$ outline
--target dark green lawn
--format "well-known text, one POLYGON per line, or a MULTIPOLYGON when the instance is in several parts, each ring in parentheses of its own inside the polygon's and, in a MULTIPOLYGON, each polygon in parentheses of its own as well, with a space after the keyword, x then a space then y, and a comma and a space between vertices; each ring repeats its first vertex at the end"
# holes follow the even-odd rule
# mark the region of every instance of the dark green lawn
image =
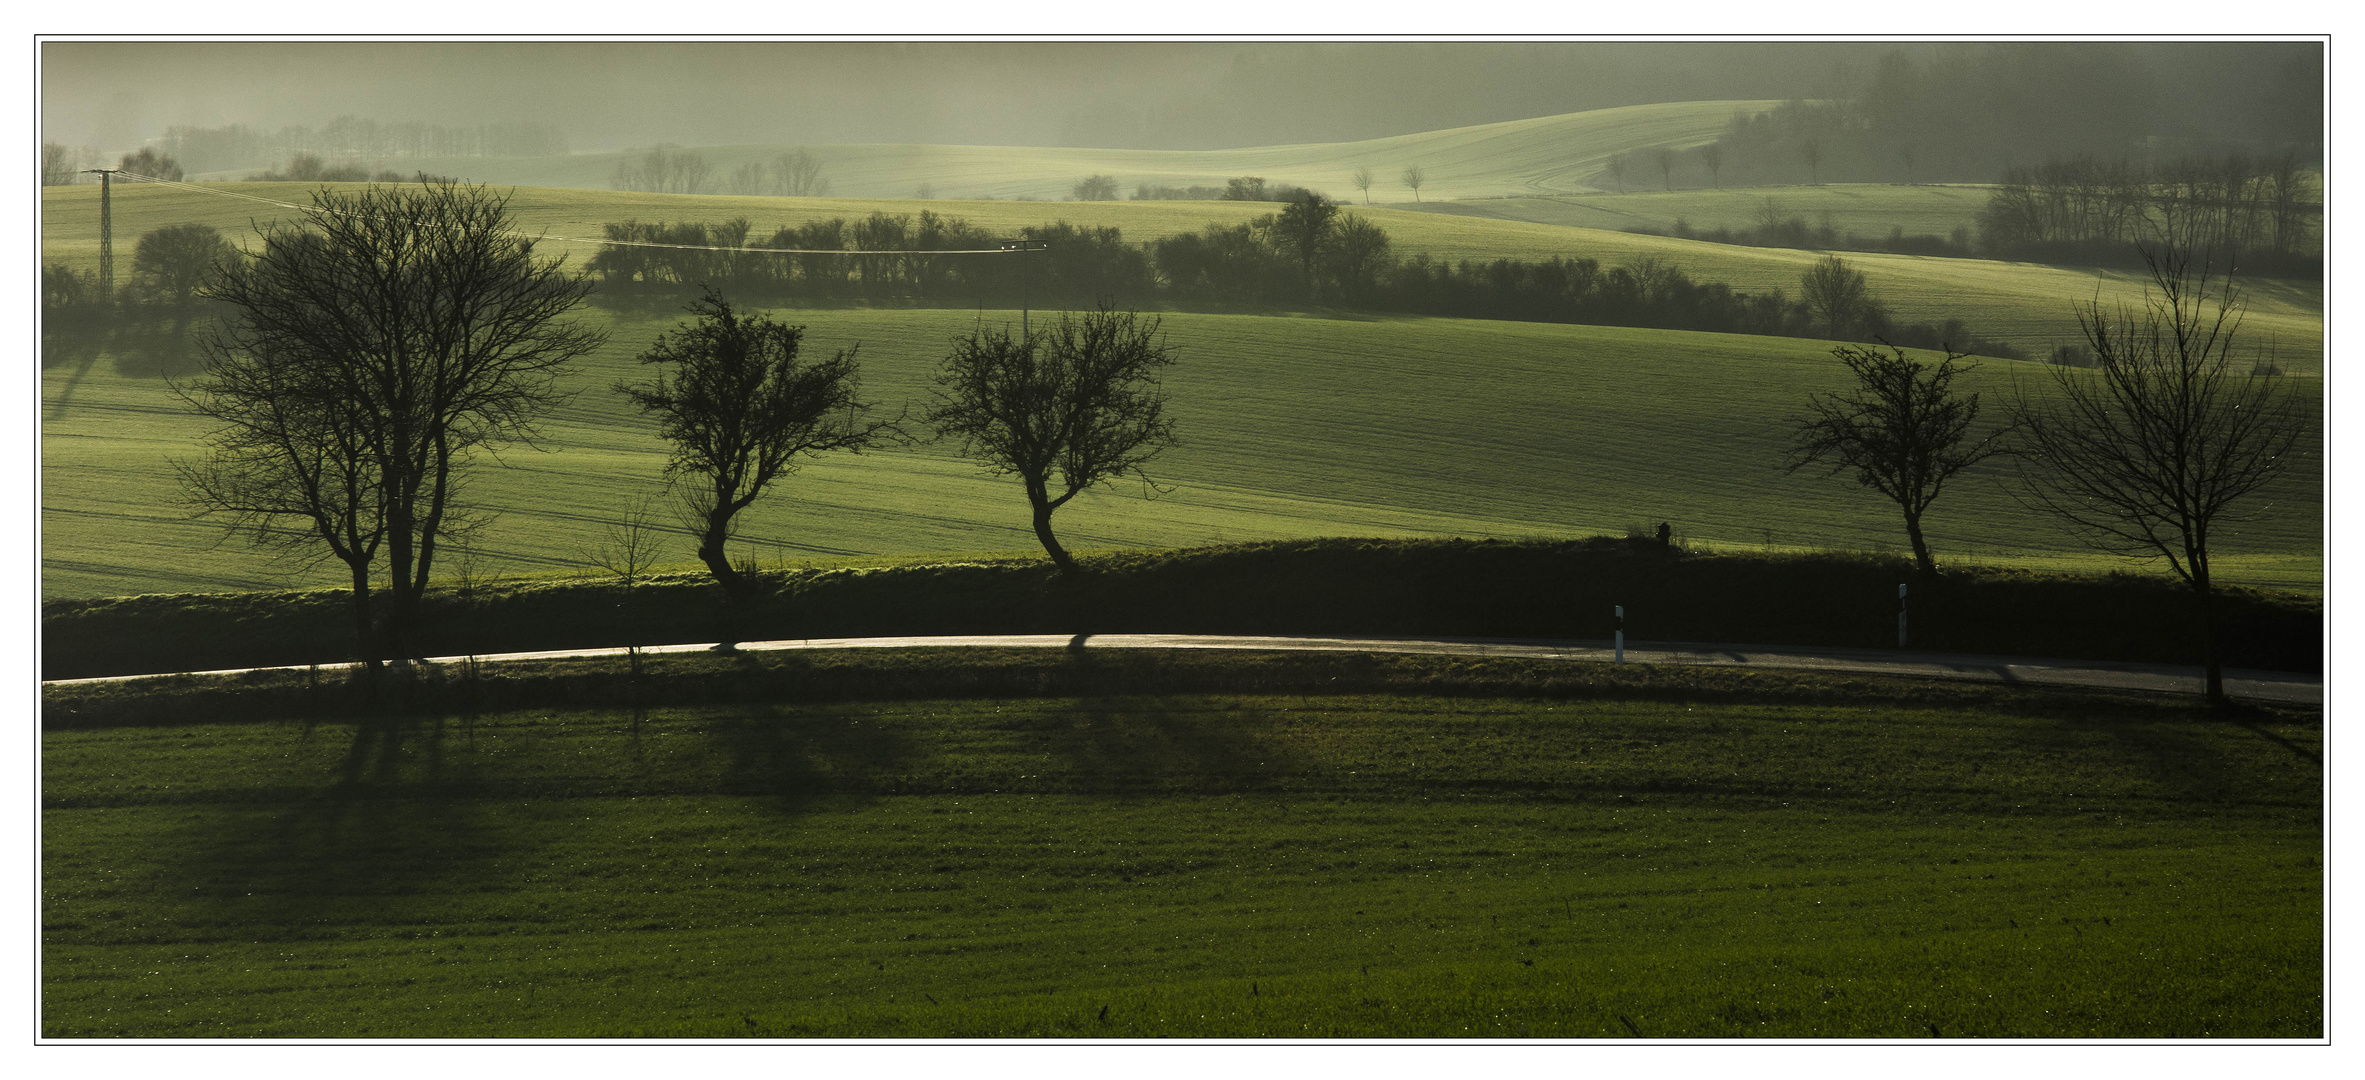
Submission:
POLYGON ((2314 712, 2252 713, 2230 720, 2150 700, 1965 692, 1960 701, 1749 705, 1463 696, 1185 696, 718 706, 650 712, 545 710, 357 728, 345 721, 53 730, 44 735, 44 1036, 1110 1036, 2321 1036, 2320 728, 2314 712))

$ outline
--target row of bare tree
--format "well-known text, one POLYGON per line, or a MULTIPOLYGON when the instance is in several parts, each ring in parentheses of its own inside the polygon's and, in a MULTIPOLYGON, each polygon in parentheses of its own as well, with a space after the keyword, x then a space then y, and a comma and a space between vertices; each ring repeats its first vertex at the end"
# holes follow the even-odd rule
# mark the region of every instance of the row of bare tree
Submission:
MULTIPOLYGON (((252 254, 223 261, 208 293, 225 311, 222 328, 207 336, 208 372, 175 391, 213 425, 204 459, 176 463, 196 507, 259 542, 338 560, 348 569, 357 653, 367 661, 412 656, 426 589, 447 543, 482 525, 491 511, 466 500, 466 482, 475 459, 536 438, 539 421, 566 396, 559 377, 606 338, 569 318, 595 283, 543 257, 515 230, 503 195, 449 183, 314 193, 315 214, 303 225, 269 224, 252 254)), ((885 420, 861 397, 856 344, 821 362, 802 357, 803 329, 740 313, 711 291, 691 308, 694 318, 656 339, 639 358, 657 374, 614 388, 658 421, 701 559, 740 612, 762 583, 725 550, 741 513, 807 456, 904 440, 903 414, 885 420)), ((1088 487, 1138 471, 1174 440, 1157 372, 1174 361, 1156 319, 1105 309, 1020 338, 982 327, 952 343, 925 424, 992 472, 1021 479, 1041 544, 1064 572, 1076 566, 1051 529, 1051 514, 1088 487)))
POLYGON ((2054 367, 2047 387, 2015 390, 2002 425, 1980 425, 1980 394, 1956 392, 1953 381, 1973 368, 1950 349, 1933 365, 1894 347, 1839 346, 1833 351, 1855 380, 1849 391, 1812 396, 1807 414, 1797 419, 1790 470, 1821 466, 1897 502, 1920 573, 1938 573, 1923 531, 1923 517, 1950 482, 1988 459, 2006 458, 2016 466, 2016 498, 2068 525, 2086 544, 2113 555, 2164 562, 2194 595, 2208 696, 2224 701, 2212 555, 2214 540, 2227 526, 2273 509, 2256 496, 2291 465, 2295 449, 2311 425, 2309 409, 2291 382, 2264 374, 2234 353, 2243 307, 2232 279, 2186 249, 2144 249, 2150 283, 2141 305, 2086 302, 2077 312, 2094 370, 2054 367))
MULTIPOLYGON (((178 465, 196 504, 258 540, 331 555, 350 572, 357 647, 365 659, 408 656, 439 548, 484 519, 463 497, 474 457, 535 436, 538 422, 562 397, 558 376, 605 338, 568 320, 593 285, 516 234, 501 195, 448 183, 314 194, 316 213, 303 225, 268 225, 259 251, 225 263, 207 293, 227 311, 206 376, 179 389, 191 407, 215 422, 206 459, 178 465)), ((2142 306, 2086 305, 2079 314, 2097 369, 2053 369, 2052 392, 2015 395, 2006 425, 1981 430, 1979 395, 1955 393, 1962 353, 1929 365, 1897 349, 1837 348, 1856 389, 1814 398, 1799 427, 1792 467, 1827 466, 1897 501, 1923 572, 1938 570, 1920 529, 1923 515, 1951 481, 1983 461, 2007 454, 2019 463, 2024 501, 2061 519, 2103 551, 2163 560, 2195 593, 2212 698, 2223 698, 2215 632, 2212 538, 2230 521, 2262 509, 2255 496, 2288 466, 2309 421, 2294 387, 2234 363, 2240 299, 2205 257, 2149 251, 2152 283, 2142 306)), ((726 553, 737 516, 807 456, 904 440, 903 413, 889 420, 859 394, 858 344, 817 363, 802 357, 803 329, 744 315, 710 292, 683 323, 640 354, 656 376, 615 387, 658 422, 704 563, 735 603, 759 594, 760 582, 726 553)), ((1034 336, 981 327, 951 343, 923 422, 992 472, 1021 480, 1041 545, 1064 571, 1076 566, 1051 529, 1052 513, 1092 485, 1139 471, 1175 440, 1158 374, 1175 359, 1155 320, 1105 308, 1034 336)))
POLYGON ((1988 251, 2002 257, 2041 255, 2048 251, 2107 246, 2131 250, 2139 243, 2175 250, 2216 252, 2229 263, 2246 264, 2248 255, 2261 254, 2283 259, 2316 251, 2322 197, 2314 176, 2295 150, 2262 159, 2241 154, 2182 158, 2148 165, 2125 158, 2106 160, 2090 156, 2050 160, 2038 166, 2010 168, 1979 215, 1979 234, 1988 251))
POLYGON ((615 190, 684 194, 713 194, 718 184, 726 195, 820 196, 828 194, 829 182, 822 174, 822 161, 806 147, 767 160, 744 162, 718 178, 713 165, 701 154, 673 147, 661 147, 619 159, 608 184, 615 190))

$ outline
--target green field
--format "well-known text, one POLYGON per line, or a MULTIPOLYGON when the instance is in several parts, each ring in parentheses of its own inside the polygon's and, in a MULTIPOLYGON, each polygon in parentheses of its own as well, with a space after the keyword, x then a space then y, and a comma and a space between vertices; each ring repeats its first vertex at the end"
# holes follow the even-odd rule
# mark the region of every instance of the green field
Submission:
MULTIPOLYGON (((1134 242, 1199 229, 1208 223, 1235 224, 1279 209, 1275 204, 1224 202, 1114 202, 1049 204, 1001 201, 694 196, 545 188, 518 190, 510 207, 524 231, 584 241, 555 247, 588 259, 605 223, 625 220, 718 222, 744 214, 758 235, 815 218, 935 210, 1003 233, 1059 219, 1090 226, 1117 226, 1134 242)), ((2043 357, 2057 344, 2080 340, 2073 306, 2098 297, 2108 303, 2140 300, 2142 279, 2132 272, 2079 270, 2033 264, 1852 252, 1847 260, 1866 274, 1872 291, 1901 322, 1937 322, 1959 317, 1976 333, 2043 357)), ((1388 230, 1398 255, 1422 252, 1449 259, 1584 257, 1617 266, 1648 258, 1680 267, 1698 280, 1719 281, 1749 292, 1779 288, 1796 296, 1801 275, 1823 255, 1812 251, 1746 247, 1553 224, 1383 208, 1359 209, 1388 230)), ((310 184, 220 184, 212 188, 122 185, 113 204, 115 232, 123 252, 148 230, 189 220, 212 225, 243 241, 250 222, 295 216, 295 211, 222 192, 299 205, 307 203, 310 184)), ((2248 282, 2247 340, 2271 347, 2277 364, 2289 371, 2322 371, 2323 303, 2321 283, 2263 279, 2248 282)), ((98 192, 87 185, 43 189, 43 259, 95 270, 98 259, 98 192)), ((1677 199, 1718 199, 1715 193, 1678 193, 1677 199)), ((1911 201, 1926 189, 1906 188, 1899 201, 1911 201)), ((1745 220, 1750 203, 1736 203, 1745 220)))
POLYGON ((1670 230, 1680 221, 1700 230, 1753 228, 1770 202, 1780 219, 1803 218, 1812 228, 1828 224, 1840 233, 1885 238, 1896 228, 1908 235, 1948 236, 1957 227, 1976 229, 1978 215, 1992 192, 1987 185, 1952 184, 1934 185, 1833 184, 1717 189, 1644 190, 1650 185, 1633 181, 1627 191, 1421 203, 1419 208, 1428 212, 1604 230, 1640 227, 1670 230))
MULTIPOLYGON (((1894 506, 1844 480, 1781 472, 1786 420, 1811 390, 1836 388, 1843 373, 1821 342, 1586 326, 1403 318, 1348 319, 1173 313, 1165 326, 1183 358, 1167 379, 1183 444, 1155 472, 1166 493, 1130 486, 1092 492, 1059 512, 1061 535, 1072 547, 1181 546, 1264 538, 1363 535, 1547 536, 1602 533, 1668 520, 1692 543, 1897 550, 1905 544, 1894 506)), ((282 587, 293 582, 336 583, 325 569, 306 575, 186 517, 169 462, 192 451, 203 428, 135 358, 103 357, 43 372, 43 592, 52 597, 282 587)), ((656 484, 665 458, 654 429, 606 387, 638 373, 633 356, 678 317, 665 313, 617 314, 595 309, 614 336, 569 382, 580 393, 546 425, 545 451, 515 449, 477 471, 476 503, 502 512, 476 544, 490 571, 541 572, 577 567, 634 496, 656 484)), ((819 460, 752 509, 739 550, 767 562, 813 556, 1033 550, 1023 496, 938 445, 819 460)), ((867 392, 890 406, 924 403, 948 338, 977 322, 1016 321, 1007 311, 832 309, 780 313, 809 327, 807 348, 831 350, 861 341, 867 392)), ((1998 483, 1974 482, 1948 494, 1927 522, 1940 558, 2036 557, 2051 565, 2099 570, 2118 564, 2085 554, 2054 525, 2023 510, 1998 483)), ((2219 535, 2229 580, 2310 587, 2321 578, 2320 467, 2313 442, 2265 521, 2219 535)), ((2047 375, 2040 366, 1991 360, 1968 383, 1992 395, 2047 375)))
MULTIPOLYGON (((2324 1033, 2321 721, 2314 712, 2261 713, 2231 725, 2185 705, 1796 677, 1758 704, 1502 696, 1223 695, 776 704, 619 711, 549 709, 356 726, 340 719, 50 731, 43 734, 42 1033, 45 1037, 951 1036, 2320 1038, 2324 1033)), ((1461 666, 1521 679, 1514 663, 1461 666)))
MULTIPOLYGON (((810 148, 822 161, 832 194, 871 198, 909 198, 924 183, 944 198, 1060 200, 1086 175, 1113 175, 1127 194, 1138 184, 1221 187, 1232 177, 1258 175, 1273 183, 1307 186, 1343 200, 1363 197, 1350 181, 1356 168, 1372 169, 1374 200, 1413 202, 1416 194, 1397 181, 1404 168, 1419 165, 1427 175, 1418 196, 1422 200, 1593 190, 1592 181, 1612 156, 1651 146, 1684 148, 1713 140, 1737 112, 1763 112, 1777 101, 1697 101, 1650 104, 1510 121, 1360 141, 1196 151, 908 144, 825 145, 810 148)), ((606 189, 619 161, 634 154, 628 150, 538 158, 404 159, 397 167, 453 175, 488 184, 606 189)), ((713 165, 716 184, 744 161, 767 161, 795 147, 752 145, 688 147, 713 165)), ((237 171, 210 177, 235 180, 249 171, 237 171)))

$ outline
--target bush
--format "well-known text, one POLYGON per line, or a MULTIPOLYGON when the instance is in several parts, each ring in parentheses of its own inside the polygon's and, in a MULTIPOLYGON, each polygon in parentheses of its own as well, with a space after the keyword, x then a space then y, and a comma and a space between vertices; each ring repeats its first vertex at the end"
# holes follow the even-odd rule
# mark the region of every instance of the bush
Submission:
MULTIPOLYGON (((1552 541, 1326 539, 1078 556, 1086 573, 1062 576, 1040 559, 764 573, 768 594, 742 639, 929 634, 1162 632, 1602 639, 1610 636, 1613 604, 1626 606, 1629 640, 1893 647, 1896 585, 1913 577, 1909 559, 1855 554, 1698 554, 1618 537, 1552 541)), ((2198 657, 2188 590, 2164 578, 1967 570, 1913 586, 1915 649, 2182 664, 2198 657)), ((44 679, 344 660, 351 648, 342 591, 54 600, 43 605, 44 679)), ((712 641, 720 637, 723 595, 705 575, 658 576, 628 587, 611 580, 511 583, 464 600, 447 592, 426 599, 421 650, 434 655, 712 641)), ((2228 665, 2305 672, 2321 670, 2321 603, 2311 598, 2223 588, 2228 665)))

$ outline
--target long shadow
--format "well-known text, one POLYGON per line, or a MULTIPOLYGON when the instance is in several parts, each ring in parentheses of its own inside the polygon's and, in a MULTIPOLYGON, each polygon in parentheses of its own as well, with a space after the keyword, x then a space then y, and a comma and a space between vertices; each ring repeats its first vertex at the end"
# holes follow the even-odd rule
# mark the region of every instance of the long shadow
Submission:
POLYGON ((1105 793, 1130 794, 1164 791, 1235 791, 1260 789, 1296 771, 1298 752, 1275 733, 1273 716, 1252 706, 1193 708, 1162 698, 1107 697, 1077 700, 1025 723, 1020 732, 1065 761, 1087 788, 1105 793))
POLYGON ((176 834, 164 877, 201 917, 298 929, 308 924, 343 923, 372 917, 407 896, 449 891, 459 885, 490 880, 517 846, 520 829, 504 827, 510 809, 479 794, 472 766, 446 750, 455 729, 449 721, 393 715, 367 718, 354 727, 347 747, 332 773, 288 776, 284 786, 256 791, 252 801, 221 804, 193 812, 176 834))
POLYGON ((2192 714, 2159 717, 2118 715, 2066 721, 2063 730, 2100 734, 2125 749, 2130 759, 2143 760, 2163 796, 2175 798, 2221 799, 2256 794, 2249 789, 2258 774, 2244 762, 2245 755, 2228 753, 2227 741, 2240 739, 2234 732, 2245 732, 2320 767, 2320 756, 2265 727, 2257 716, 2208 719, 2192 714))
POLYGON ((44 369, 70 365, 73 369, 44 420, 57 420, 67 415, 75 392, 94 366, 105 348, 107 332, 70 329, 55 329, 44 332, 41 345, 41 364, 44 369))
POLYGON ((709 736, 727 754, 720 786, 723 791, 766 798, 779 810, 801 813, 823 802, 865 801, 895 792, 894 777, 909 774, 924 752, 910 734, 870 713, 850 708, 751 707, 710 721, 709 736))
POLYGON ((189 319, 182 319, 167 323, 129 326, 119 332, 113 344, 118 374, 128 378, 168 378, 197 374, 205 368, 202 352, 195 346, 189 319))

